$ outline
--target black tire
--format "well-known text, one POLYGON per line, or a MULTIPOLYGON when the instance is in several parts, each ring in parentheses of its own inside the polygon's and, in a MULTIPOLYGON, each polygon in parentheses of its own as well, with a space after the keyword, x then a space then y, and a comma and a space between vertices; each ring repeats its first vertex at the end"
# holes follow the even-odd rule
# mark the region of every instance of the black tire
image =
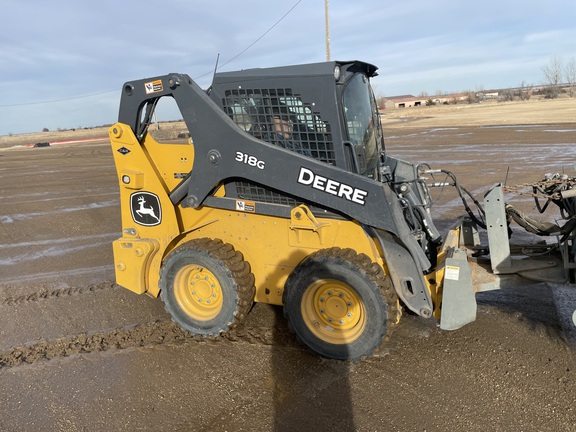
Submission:
POLYGON ((170 254, 162 265, 160 281, 161 297, 165 304, 165 308, 175 322, 190 333, 208 336, 221 334, 234 328, 244 319, 252 305, 255 293, 254 278, 249 265, 243 258, 242 254, 234 249, 232 245, 224 243, 220 240, 203 238, 190 241, 178 247, 170 254))
POLYGON ((342 360, 355 359, 369 355, 380 345, 390 326, 395 325, 400 317, 397 298, 390 281, 381 267, 364 254, 358 254, 350 249, 330 248, 315 252, 302 261, 288 278, 283 297, 285 315, 291 328, 300 340, 313 351, 325 357, 342 360))

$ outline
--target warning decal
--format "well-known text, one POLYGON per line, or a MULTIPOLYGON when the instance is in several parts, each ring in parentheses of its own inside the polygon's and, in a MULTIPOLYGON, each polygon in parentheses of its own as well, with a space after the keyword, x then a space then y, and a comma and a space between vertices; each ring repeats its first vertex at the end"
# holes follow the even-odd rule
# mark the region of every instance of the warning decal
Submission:
POLYGON ((446 266, 445 271, 445 279, 452 280, 459 280, 459 267, 455 266, 446 266))
POLYGON ((145 88, 146 94, 149 94, 163 91, 163 85, 161 80, 155 80, 157 81, 149 82, 145 83, 145 88))
POLYGON ((250 212, 255 212, 255 202, 247 201, 236 201, 236 209, 237 211, 250 212))

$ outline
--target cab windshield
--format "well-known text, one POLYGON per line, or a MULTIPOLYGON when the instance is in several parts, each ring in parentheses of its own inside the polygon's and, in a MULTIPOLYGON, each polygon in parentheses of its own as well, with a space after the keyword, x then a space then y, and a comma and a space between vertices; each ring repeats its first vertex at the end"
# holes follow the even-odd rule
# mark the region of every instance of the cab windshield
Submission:
POLYGON ((368 78, 362 74, 356 74, 347 84, 343 93, 343 100, 344 114, 346 122, 348 135, 348 140, 352 143, 357 161, 359 174, 370 177, 375 178, 376 174, 379 157, 379 148, 378 143, 381 138, 377 108, 371 87, 368 78))

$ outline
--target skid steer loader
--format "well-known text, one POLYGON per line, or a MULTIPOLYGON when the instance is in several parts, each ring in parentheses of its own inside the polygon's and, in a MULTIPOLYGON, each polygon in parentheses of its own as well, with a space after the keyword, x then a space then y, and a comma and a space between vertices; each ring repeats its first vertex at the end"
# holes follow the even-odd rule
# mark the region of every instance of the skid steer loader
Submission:
MULTIPOLYGON (((431 220, 429 189, 423 176, 434 171, 394 158, 385 153, 383 134, 370 81, 376 74, 377 67, 357 60, 216 73, 211 87, 205 92, 188 75, 175 73, 126 83, 123 87, 118 120, 109 130, 120 188, 123 235, 113 245, 117 284, 137 293, 161 297, 168 312, 180 326, 194 334, 212 336, 233 330, 245 317, 255 301, 282 306, 290 327, 302 343, 324 357, 351 360, 370 355, 400 318, 402 307, 422 317, 439 319, 442 329, 456 329, 476 318, 475 290, 467 250, 459 245, 468 237, 472 246, 477 231, 473 220, 450 231, 444 240, 431 220), (174 98, 190 135, 185 142, 156 141, 150 132, 154 111, 160 98, 174 98)), ((500 188, 494 188, 496 210, 488 212, 501 232, 506 232, 506 215, 501 215, 500 188)), ((500 260, 490 273, 496 273, 508 264, 505 249, 500 260)))

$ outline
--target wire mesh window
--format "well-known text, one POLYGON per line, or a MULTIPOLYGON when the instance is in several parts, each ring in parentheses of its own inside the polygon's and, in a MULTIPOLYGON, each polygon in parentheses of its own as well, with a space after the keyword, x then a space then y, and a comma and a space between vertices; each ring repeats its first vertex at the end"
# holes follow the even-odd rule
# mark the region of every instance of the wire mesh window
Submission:
MULTIPOLYGON (((313 111, 311 104, 305 103, 299 95, 294 93, 289 89, 235 89, 226 91, 223 101, 224 110, 239 127, 257 138, 267 142, 329 164, 335 164, 335 156, 331 130, 329 123, 322 120, 319 113, 313 111)), ((239 197, 279 204, 293 205, 297 201, 281 194, 247 182, 237 181, 236 186, 236 191, 239 197)))
POLYGON ((313 111, 311 105, 304 103, 299 95, 295 94, 289 89, 239 89, 226 91, 223 103, 225 110, 238 126, 255 137, 268 142, 330 164, 335 164, 335 156, 330 125, 321 119, 319 113, 313 111))

